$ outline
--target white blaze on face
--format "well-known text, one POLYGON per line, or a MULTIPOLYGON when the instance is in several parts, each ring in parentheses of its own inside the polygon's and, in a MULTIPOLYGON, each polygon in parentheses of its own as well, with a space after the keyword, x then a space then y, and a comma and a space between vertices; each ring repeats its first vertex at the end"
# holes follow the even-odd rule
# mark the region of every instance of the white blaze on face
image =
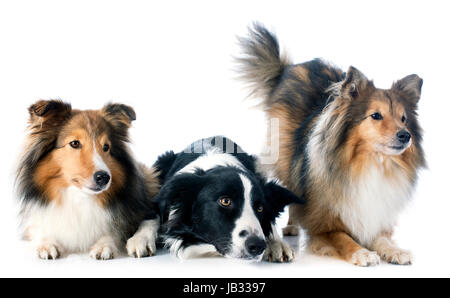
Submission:
POLYGON ((94 142, 93 145, 93 158, 94 170, 91 177, 89 179, 88 178, 87 187, 82 188, 88 193, 99 193, 91 190, 91 189, 96 187, 96 183, 94 179, 95 172, 96 173, 100 171, 106 172, 110 177, 108 184, 100 191, 104 191, 106 190, 110 187, 112 179, 110 170, 108 166, 106 164, 103 159, 98 153, 94 142))
POLYGON ((243 204, 241 216, 236 220, 235 227, 232 233, 232 249, 230 253, 230 257, 240 257, 244 256, 249 253, 246 251, 245 242, 249 236, 258 236, 263 240, 265 239, 263 231, 259 221, 253 209, 251 204, 252 198, 251 199, 252 184, 250 180, 246 177, 240 173, 240 177, 243 185, 244 195, 244 204, 243 204), (245 237, 243 237, 239 234, 244 231, 247 232, 245 237))
POLYGON ((216 167, 221 166, 234 166, 242 170, 244 170, 243 166, 235 156, 221 152, 219 149, 215 148, 216 149, 211 149, 203 155, 199 157, 190 163, 180 170, 174 175, 185 173, 194 173, 198 169, 202 170, 207 171, 216 167))
POLYGON ((110 176, 110 171, 108 167, 105 163, 101 156, 98 153, 95 147, 94 148, 93 160, 95 167, 95 172, 100 171, 104 171, 108 173, 110 176))

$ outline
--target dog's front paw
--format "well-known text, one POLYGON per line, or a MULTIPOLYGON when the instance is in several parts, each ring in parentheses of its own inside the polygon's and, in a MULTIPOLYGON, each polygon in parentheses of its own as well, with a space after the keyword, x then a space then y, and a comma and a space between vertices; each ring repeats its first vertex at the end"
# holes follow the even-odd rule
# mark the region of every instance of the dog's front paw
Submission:
POLYGON ((60 257, 60 250, 57 245, 56 245, 52 243, 42 243, 37 249, 37 256, 41 259, 45 260, 49 260, 50 259, 55 260, 60 257))
POLYGON ((264 254, 264 259, 270 262, 290 262, 294 260, 295 258, 295 253, 293 249, 287 244, 281 240, 268 240, 267 242, 267 246, 266 250, 264 254))
POLYGON ((100 244, 95 244, 91 249, 89 254, 91 258, 98 260, 109 260, 114 258, 114 255, 113 248, 107 245, 105 245, 98 243, 100 244))
POLYGON ((353 253, 353 254, 350 260, 351 263, 355 265, 364 267, 378 265, 380 262, 380 258, 376 252, 367 250, 368 249, 362 248, 353 253))
POLYGON ((134 236, 128 240, 126 246, 127 252, 129 256, 137 258, 153 256, 156 251, 156 244, 154 240, 153 239, 149 239, 149 237, 141 236, 135 235, 137 236, 134 236))
POLYGON ((412 255, 409 251, 403 250, 399 248, 393 247, 392 247, 382 251, 380 254, 382 259, 389 263, 393 264, 404 265, 411 265, 413 259, 412 255))

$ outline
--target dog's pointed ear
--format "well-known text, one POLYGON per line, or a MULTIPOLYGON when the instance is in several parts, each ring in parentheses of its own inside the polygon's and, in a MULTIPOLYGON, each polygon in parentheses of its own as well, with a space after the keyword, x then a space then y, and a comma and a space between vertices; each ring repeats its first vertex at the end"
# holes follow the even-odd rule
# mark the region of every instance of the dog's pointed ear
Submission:
POLYGON ((271 210, 270 210, 273 214, 273 220, 284 210, 285 206, 292 204, 303 204, 306 202, 297 196, 293 193, 284 187, 277 184, 277 183, 273 181, 265 184, 264 187, 264 191, 266 200, 270 205, 271 210))
POLYGON ((356 68, 352 66, 350 66, 342 83, 341 87, 340 94, 351 99, 357 99, 366 88, 372 84, 363 73, 356 68))
POLYGON ((132 121, 136 120, 136 114, 133 108, 123 104, 111 103, 104 106, 102 110, 105 119, 115 126, 119 128, 124 128, 126 129, 130 127, 132 121))
POLYGON ((47 130, 52 128, 59 127, 62 123, 68 119, 71 114, 72 110, 71 105, 60 100, 40 100, 35 103, 31 105, 28 109, 30 117, 30 124, 33 126, 32 129, 37 130, 47 130))
POLYGON ((396 82, 392 85, 391 89, 402 94, 405 98, 405 99, 414 104, 416 104, 420 99, 423 80, 422 78, 415 74, 411 74, 400 80, 396 82))
POLYGON ((205 183, 205 177, 199 174, 183 173, 172 177, 166 181, 156 197, 152 200, 158 205, 161 217, 165 222, 172 207, 181 208, 184 206, 191 208, 194 199, 205 183))

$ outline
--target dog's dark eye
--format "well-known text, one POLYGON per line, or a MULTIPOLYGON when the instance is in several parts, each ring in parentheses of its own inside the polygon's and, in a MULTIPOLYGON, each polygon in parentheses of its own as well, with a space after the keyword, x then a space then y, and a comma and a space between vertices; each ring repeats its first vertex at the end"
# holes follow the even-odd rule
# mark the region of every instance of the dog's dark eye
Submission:
POLYGON ((264 211, 264 207, 261 205, 259 205, 257 209, 258 214, 259 213, 262 213, 264 211))
POLYGON ((406 119, 407 118, 403 115, 401 119, 401 122, 404 123, 405 123, 406 119))
POLYGON ((219 199, 219 202, 222 206, 227 207, 231 205, 231 199, 227 197, 223 197, 219 199))
POLYGON ((103 149, 104 153, 105 152, 109 151, 110 147, 110 145, 106 144, 104 144, 103 149))
POLYGON ((376 112, 377 113, 374 113, 370 115, 372 118, 372 119, 377 120, 382 120, 383 118, 383 117, 380 113, 376 112))
POLYGON ((71 147, 77 149, 81 147, 81 143, 77 140, 73 140, 75 141, 72 141, 69 143, 71 147))

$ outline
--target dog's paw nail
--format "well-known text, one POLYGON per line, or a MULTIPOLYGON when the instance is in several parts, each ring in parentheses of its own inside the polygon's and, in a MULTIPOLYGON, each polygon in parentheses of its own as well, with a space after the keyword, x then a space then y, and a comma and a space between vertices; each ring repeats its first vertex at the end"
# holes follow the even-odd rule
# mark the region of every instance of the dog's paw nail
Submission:
POLYGON ((362 248, 361 248, 352 255, 351 262, 355 265, 364 267, 378 265, 380 262, 380 257, 376 254, 378 253, 362 248))
POLYGON ((389 263, 393 264, 402 265, 411 265, 412 263, 412 256, 410 252, 397 248, 391 248, 382 254, 382 258, 389 263))
POLYGON ((126 247, 128 255, 132 257, 139 258, 148 257, 153 256, 156 250, 156 245, 154 241, 145 237, 140 237, 136 236, 138 237, 133 237, 128 240, 127 243, 126 247))
POLYGON ((60 255, 59 249, 54 245, 52 244, 42 244, 37 250, 37 254, 40 259, 47 260, 51 259, 52 260, 56 260, 60 255))
POLYGON ((267 251, 266 253, 268 256, 267 260, 270 262, 291 262, 294 258, 294 252, 291 247, 287 244, 280 240, 272 240, 267 243, 267 251))
POLYGON ((90 256, 92 258, 98 260, 109 260, 114 258, 114 254, 112 248, 108 247, 110 246, 95 245, 92 249, 91 247, 90 256))

